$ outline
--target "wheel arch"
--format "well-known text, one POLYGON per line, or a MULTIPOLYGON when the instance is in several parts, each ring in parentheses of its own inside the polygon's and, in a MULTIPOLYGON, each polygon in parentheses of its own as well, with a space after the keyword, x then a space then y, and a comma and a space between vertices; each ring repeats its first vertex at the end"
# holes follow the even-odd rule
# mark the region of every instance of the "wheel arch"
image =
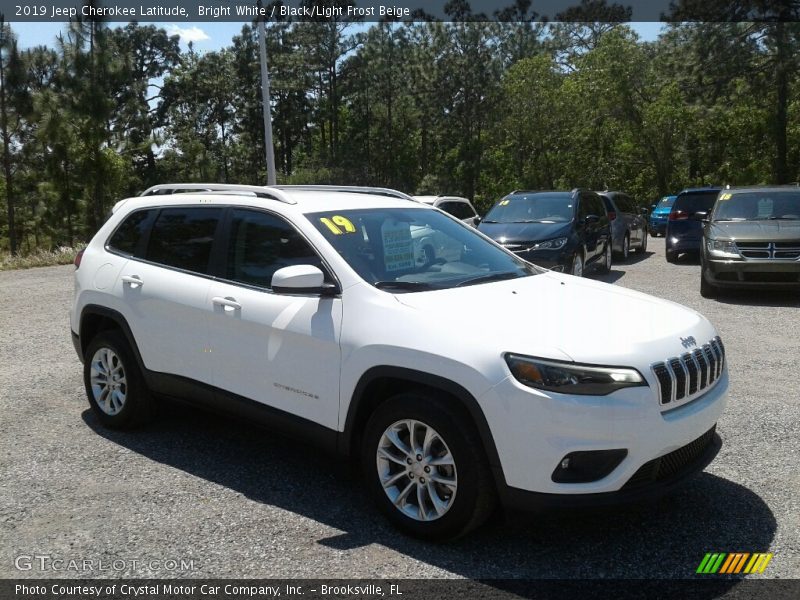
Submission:
POLYGON ((444 395, 450 405, 473 423, 479 435, 494 476, 497 488, 506 485, 497 449, 483 411, 474 396, 460 384, 441 376, 406 368, 386 365, 373 367, 366 371, 361 377, 354 390, 345 420, 344 429, 339 438, 339 452, 346 455, 356 455, 361 434, 371 414, 383 401, 396 394, 414 389, 427 389, 444 395))
POLYGON ((108 330, 120 330, 125 337, 142 373, 147 372, 131 329, 124 316, 116 310, 97 305, 87 305, 81 311, 78 334, 81 354, 83 356, 89 343, 98 333, 108 330))

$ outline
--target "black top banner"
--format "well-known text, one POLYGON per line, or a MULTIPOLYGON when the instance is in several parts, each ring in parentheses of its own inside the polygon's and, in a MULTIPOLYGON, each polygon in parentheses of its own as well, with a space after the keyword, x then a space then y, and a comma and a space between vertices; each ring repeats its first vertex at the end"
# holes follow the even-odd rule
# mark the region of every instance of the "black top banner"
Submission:
POLYGON ((675 22, 698 21, 712 22, 759 21, 800 21, 800 0, 636 0, 625 2, 598 0, 287 0, 261 3, 254 0, 29 0, 0 0, 0 12, 7 22, 60 22, 80 19, 85 20, 169 22, 206 22, 221 21, 244 22, 262 19, 268 21, 309 21, 332 20, 345 22, 396 21, 475 21, 548 22, 557 21, 580 22, 615 22, 656 21, 675 22))

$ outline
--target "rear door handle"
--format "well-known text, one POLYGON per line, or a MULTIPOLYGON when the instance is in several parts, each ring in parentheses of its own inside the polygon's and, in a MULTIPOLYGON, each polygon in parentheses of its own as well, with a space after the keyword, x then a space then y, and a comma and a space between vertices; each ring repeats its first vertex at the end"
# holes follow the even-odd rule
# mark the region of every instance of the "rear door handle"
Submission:
POLYGON ((225 311, 229 312, 237 310, 241 310, 242 306, 237 302, 235 298, 229 297, 212 297, 212 303, 218 306, 222 306, 225 311))
POLYGON ((129 284, 131 288, 135 288, 143 286, 143 282, 141 278, 137 275, 127 276, 127 275, 121 277, 122 282, 129 284))

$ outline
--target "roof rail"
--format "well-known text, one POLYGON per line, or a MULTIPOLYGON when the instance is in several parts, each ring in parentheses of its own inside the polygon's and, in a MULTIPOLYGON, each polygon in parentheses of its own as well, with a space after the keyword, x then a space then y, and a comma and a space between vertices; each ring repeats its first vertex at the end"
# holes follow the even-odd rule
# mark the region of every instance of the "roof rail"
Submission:
POLYGON ((234 184, 206 183, 168 183, 153 186, 141 193, 140 196, 146 196, 163 195, 157 193, 162 190, 170 190, 162 193, 164 194, 201 193, 217 192, 222 193, 251 193, 257 197, 277 200, 289 204, 296 204, 296 201, 290 197, 279 188, 275 187, 234 184))
POLYGON ((311 191, 334 192, 373 194, 417 202, 413 197, 403 192, 389 188, 362 186, 313 185, 280 185, 276 186, 272 186, 268 189, 273 189, 289 191, 311 191))

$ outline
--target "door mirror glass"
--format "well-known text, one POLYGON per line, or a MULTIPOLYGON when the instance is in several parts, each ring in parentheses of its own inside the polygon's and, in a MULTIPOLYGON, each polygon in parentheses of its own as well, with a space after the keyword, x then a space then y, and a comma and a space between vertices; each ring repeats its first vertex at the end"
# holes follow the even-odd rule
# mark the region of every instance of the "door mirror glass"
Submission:
POLYGON ((599 216, 592 214, 588 215, 584 218, 584 223, 587 224, 591 224, 598 223, 600 219, 599 216))

